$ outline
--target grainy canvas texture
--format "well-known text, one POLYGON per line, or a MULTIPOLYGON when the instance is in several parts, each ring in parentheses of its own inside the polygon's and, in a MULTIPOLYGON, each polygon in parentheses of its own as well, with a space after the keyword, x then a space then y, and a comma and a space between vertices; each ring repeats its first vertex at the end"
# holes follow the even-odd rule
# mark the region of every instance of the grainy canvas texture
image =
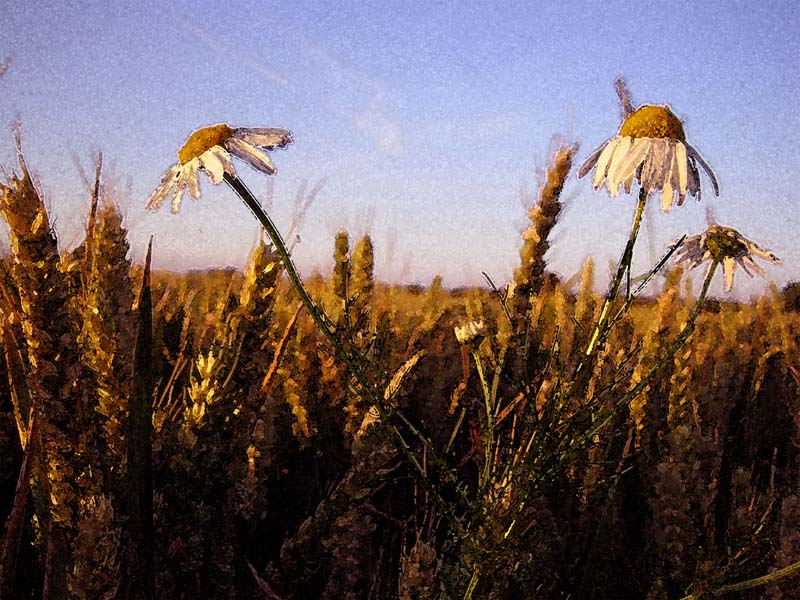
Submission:
POLYGON ((0 600, 23 599, 622 599, 797 598, 800 573, 800 313, 793 174, 799 124, 784 101, 799 87, 785 69, 797 55, 796 28, 797 12, 774 6, 753 7, 747 18, 688 4, 666 15, 656 4, 620 2, 596 7, 460 5, 200 5, 147 2, 119 7, 11 6, 0 56, 0 112, 10 123, 7 155, 0 154, 0 213, 7 233, 0 269, 0 600), (549 149, 533 163, 523 155, 549 139, 549 149), (547 109, 576 116, 546 120, 547 109))

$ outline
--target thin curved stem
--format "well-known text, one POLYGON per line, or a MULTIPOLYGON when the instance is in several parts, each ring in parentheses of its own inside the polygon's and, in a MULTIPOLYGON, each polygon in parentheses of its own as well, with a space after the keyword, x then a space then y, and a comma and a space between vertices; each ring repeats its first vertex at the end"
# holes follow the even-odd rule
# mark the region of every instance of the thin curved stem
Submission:
POLYGON ((492 468, 492 454, 494 450, 495 427, 494 418, 494 408, 492 398, 486 378, 480 354, 476 347, 472 352, 483 391, 487 422, 486 425, 486 435, 487 439, 484 442, 485 461, 481 486, 482 488, 488 485, 492 468))
POLYGON ((610 285, 599 317, 585 352, 585 356, 592 356, 600 340, 604 335, 611 308, 620 288, 623 278, 630 270, 635 242, 639 231, 647 199, 647 194, 644 188, 640 188, 637 206, 630 234, 616 273, 610 285))
POLYGON ((346 361, 349 367, 353 368, 348 354, 336 337, 329 324, 330 320, 314 302, 309 295, 302 282, 291 258, 285 242, 277 228, 247 187, 238 177, 224 173, 224 180, 240 197, 251 211, 267 233, 280 257, 290 281, 301 301, 318 328, 340 357, 346 361))
MULTIPOLYGON (((382 422, 387 424, 392 436, 406 458, 415 470, 418 478, 427 491, 431 494, 450 517, 454 528, 460 531, 460 526, 452 511, 439 492, 429 479, 425 470, 412 451, 410 446, 397 427, 390 422, 389 414, 380 397, 369 382, 357 361, 338 338, 331 325, 332 321, 308 294, 293 263, 288 248, 279 231, 269 216, 244 183, 237 176, 224 173, 224 180, 238 195, 263 227, 280 257, 292 286, 319 330, 332 347, 337 358, 346 365, 360 387, 369 398, 370 404, 376 407, 382 422)), ((400 419, 407 422, 403 415, 395 411, 400 419)), ((427 441, 423 439, 423 443, 428 446, 427 441)))

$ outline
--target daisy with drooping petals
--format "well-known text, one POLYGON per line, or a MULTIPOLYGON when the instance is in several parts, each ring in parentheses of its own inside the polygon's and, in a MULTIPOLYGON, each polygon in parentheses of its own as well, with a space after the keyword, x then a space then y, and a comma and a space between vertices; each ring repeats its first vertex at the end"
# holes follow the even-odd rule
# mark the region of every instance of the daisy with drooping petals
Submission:
POLYGON ((161 182, 146 203, 146 209, 158 209, 173 192, 172 212, 178 213, 185 190, 195 200, 200 198, 199 170, 205 171, 214 185, 219 185, 223 180, 225 174, 235 178, 236 172, 231 159, 231 155, 242 160, 258 171, 270 175, 276 174, 276 168, 265 151, 284 147, 292 142, 291 132, 276 128, 232 128, 224 123, 199 129, 190 135, 178 152, 179 162, 168 169, 162 177, 161 182))
POLYGON ((734 278, 734 270, 737 264, 741 267, 748 276, 752 277, 751 270, 763 276, 765 270, 753 260, 755 256, 775 264, 782 264, 781 260, 773 253, 760 247, 732 228, 713 224, 709 229, 701 234, 687 238, 679 251, 677 262, 688 262, 691 269, 706 261, 716 261, 722 264, 725 283, 724 287, 726 292, 731 292, 734 278))
POLYGON ((638 180, 641 190, 648 196, 653 192, 661 190, 661 207, 664 212, 670 211, 676 195, 678 206, 683 203, 687 194, 700 198, 700 181, 697 163, 703 168, 711 182, 715 195, 719 195, 718 183, 710 167, 693 147, 686 142, 683 125, 667 106, 644 105, 626 117, 621 126, 618 134, 603 144, 588 157, 579 169, 578 178, 583 177, 594 167, 593 187, 596 191, 605 183, 611 196, 616 198, 621 184, 626 193, 630 193, 634 180, 638 180))

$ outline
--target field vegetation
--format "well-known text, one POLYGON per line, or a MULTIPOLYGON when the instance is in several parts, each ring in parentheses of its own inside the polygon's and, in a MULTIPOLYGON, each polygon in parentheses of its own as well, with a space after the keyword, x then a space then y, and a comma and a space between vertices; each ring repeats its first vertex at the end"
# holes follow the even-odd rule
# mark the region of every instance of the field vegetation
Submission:
POLYGON ((751 304, 706 298, 707 285, 698 290, 674 254, 664 259, 646 297, 624 282, 608 297, 596 294, 591 257, 575 281, 566 282, 547 270, 548 236, 558 220, 563 183, 573 175, 577 146, 566 144, 554 152, 522 237, 519 265, 509 285, 451 290, 437 279, 424 288, 375 281, 373 240, 341 231, 331 243, 334 272, 302 282, 318 315, 299 300, 275 243, 262 239, 242 270, 181 274, 150 271, 150 265, 131 265, 124 221, 98 160, 84 242, 69 252, 59 248, 42 195, 20 153, 19 166, 3 183, 1 211, 10 231, 11 253, 0 265, 0 523, 0 598, 245 598, 282 599, 431 598, 558 599, 797 598, 800 551, 800 306, 796 286, 769 289, 751 304))

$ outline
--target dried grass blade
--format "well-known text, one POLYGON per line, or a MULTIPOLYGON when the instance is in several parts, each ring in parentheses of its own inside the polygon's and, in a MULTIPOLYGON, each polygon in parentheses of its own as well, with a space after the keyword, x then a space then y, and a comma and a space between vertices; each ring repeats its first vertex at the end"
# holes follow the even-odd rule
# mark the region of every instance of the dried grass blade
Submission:
POLYGON ((262 381, 259 396, 259 402, 263 403, 270 389, 274 376, 277 371, 283 356, 285 353, 289 337, 292 335, 299 315, 302 309, 302 304, 299 304, 295 310, 280 340, 275 349, 273 359, 267 372, 262 381))
POLYGON ((124 586, 127 597, 151 599, 155 596, 155 550, 153 510, 152 440, 153 436, 152 413, 153 374, 152 369, 154 351, 153 342, 152 303, 150 284, 150 270, 152 251, 152 236, 147 253, 138 304, 139 318, 134 349, 132 383, 127 433, 127 481, 125 496, 122 500, 126 518, 123 541, 124 549, 124 586))
MULTIPOLYGON (((16 559, 21 541, 30 490, 30 483, 34 460, 32 456, 35 446, 30 444, 26 448, 19 474, 11 510, 6 522, 5 528, 0 548, 0 600, 11 599, 16 568, 16 559)), ((31 408, 25 439, 33 439, 36 434, 35 428, 38 424, 35 411, 31 408)))
POLYGON ((2 335, 9 380, 10 394, 21 445, 23 450, 27 449, 29 428, 24 424, 23 415, 32 411, 32 401, 22 358, 17 341, 10 324, 4 314, 2 322, 2 335))
POLYGON ((392 401, 399 391, 401 387, 404 378, 425 354, 425 350, 420 350, 409 359, 395 372, 386 388, 384 392, 384 399, 388 404, 392 401))

